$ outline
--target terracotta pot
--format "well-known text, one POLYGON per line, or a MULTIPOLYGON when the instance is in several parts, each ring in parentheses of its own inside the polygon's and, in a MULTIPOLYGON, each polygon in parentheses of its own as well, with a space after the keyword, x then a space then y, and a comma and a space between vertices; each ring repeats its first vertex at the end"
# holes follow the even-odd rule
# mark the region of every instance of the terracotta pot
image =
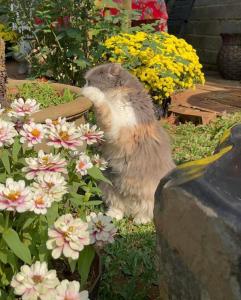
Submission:
MULTIPOLYGON (((68 103, 50 106, 41 110, 33 115, 34 120, 37 122, 44 122, 46 118, 55 119, 59 117, 66 117, 66 119, 70 121, 74 121, 78 124, 85 122, 84 115, 90 109, 92 105, 91 101, 81 95, 81 88, 59 83, 55 83, 45 82, 54 87, 57 91, 62 92, 66 89, 68 89, 72 92, 77 95, 76 99, 68 103)), ((34 83, 39 81, 27 80, 9 80, 7 85, 7 89, 17 89, 12 93, 18 93, 18 86, 22 85, 25 83, 34 83)))
POLYGON ((222 41, 222 45, 218 55, 218 58, 217 62, 219 70, 221 74, 225 79, 236 80, 241 80, 241 33, 232 34, 224 33, 222 35, 221 33, 222 41))

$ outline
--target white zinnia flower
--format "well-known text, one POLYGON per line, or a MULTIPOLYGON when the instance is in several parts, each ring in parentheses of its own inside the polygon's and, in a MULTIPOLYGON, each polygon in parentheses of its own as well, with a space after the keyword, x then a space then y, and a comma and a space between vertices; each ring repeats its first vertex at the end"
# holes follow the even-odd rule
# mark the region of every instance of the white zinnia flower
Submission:
POLYGON ((36 158, 31 157, 29 158, 25 158, 25 160, 28 166, 23 168, 22 170, 27 173, 26 178, 31 180, 32 179, 36 176, 40 174, 47 173, 52 173, 50 174, 57 173, 63 173, 67 174, 67 168, 66 170, 67 163, 65 159, 66 158, 61 158, 60 154, 54 155, 52 153, 48 154, 45 154, 41 149, 38 153, 38 157, 36 158))
POLYGON ((18 118, 28 116, 38 111, 39 111, 40 106, 39 103, 37 103, 35 99, 28 99, 25 101, 24 99, 20 98, 19 99, 15 99, 11 104, 11 109, 8 113, 8 116, 18 118))
POLYGON ((76 162, 76 171, 82 175, 82 176, 87 174, 87 170, 93 167, 93 165, 89 156, 83 153, 81 153, 78 160, 76 162))
POLYGON ((67 182, 66 182, 64 177, 59 173, 41 173, 35 178, 35 182, 32 183, 33 190, 42 190, 51 200, 52 201, 61 201, 63 197, 63 195, 67 193, 67 182))
POLYGON ((58 117, 59 118, 55 120, 47 119, 46 118, 45 122, 47 128, 52 128, 58 125, 63 125, 67 123, 66 118, 58 117))
POLYGON ((71 258, 74 260, 78 259, 80 250, 83 250, 84 246, 90 244, 90 239, 88 229, 88 224, 84 222, 79 218, 74 219, 71 214, 66 214, 57 219, 54 224, 53 228, 48 230, 48 235, 50 239, 46 243, 48 249, 52 250, 52 255, 55 260, 60 257, 62 253, 66 257, 71 258))
POLYGON ((81 139, 87 143, 89 145, 91 145, 98 142, 102 141, 104 136, 104 132, 99 130, 96 125, 91 126, 88 122, 87 124, 82 124, 79 126, 79 130, 81 134, 81 139))
POLYGON ((91 160, 94 166, 98 167, 101 170, 106 170, 108 164, 107 161, 100 157, 99 154, 96 154, 92 156, 91 160))
POLYGON ((45 194, 42 190, 38 190, 40 191, 33 192, 32 198, 30 204, 31 202, 30 210, 37 214, 46 214, 49 207, 51 207, 52 202, 51 201, 47 194, 45 194))
POLYGON ((20 136, 21 134, 20 142, 23 143, 27 143, 27 146, 30 148, 34 146, 36 144, 41 143, 44 137, 45 131, 45 129, 43 125, 41 124, 37 124, 33 122, 28 123, 30 124, 24 124, 22 130, 20 130, 20 136))
POLYGON ((20 272, 15 275, 11 281, 11 285, 14 289, 14 293, 19 296, 21 296, 23 300, 53 300, 55 297, 55 292, 56 286, 60 283, 56 275, 56 271, 52 270, 48 271, 46 262, 40 262, 38 261, 29 267, 28 265, 23 265, 20 270, 20 272))
POLYGON ((79 282, 75 281, 73 281, 63 280, 60 284, 56 289, 56 300, 89 300, 88 293, 88 291, 84 290, 86 291, 79 292, 80 286, 79 282))
POLYGON ((11 178, 7 178, 5 186, 4 184, 0 184, 0 210, 2 210, 22 212, 28 211, 30 207, 31 193, 31 189, 25 186, 25 181, 21 180, 19 181, 15 181, 11 178))
POLYGON ((112 218, 109 216, 104 215, 100 212, 97 214, 93 212, 88 216, 86 218, 88 222, 91 240, 92 243, 102 244, 102 242, 107 243, 111 243, 114 241, 113 236, 116 234, 117 230, 112 222, 112 218))
POLYGON ((73 122, 65 122, 65 123, 54 126, 49 127, 47 142, 48 145, 53 146, 57 148, 61 148, 62 147, 71 150, 76 150, 77 148, 83 144, 83 143, 80 138, 82 136, 73 122))
POLYGON ((4 145, 8 146, 13 144, 14 142, 14 137, 18 135, 18 134, 14 127, 15 126, 14 123, 0 119, 0 147, 4 146, 4 145))

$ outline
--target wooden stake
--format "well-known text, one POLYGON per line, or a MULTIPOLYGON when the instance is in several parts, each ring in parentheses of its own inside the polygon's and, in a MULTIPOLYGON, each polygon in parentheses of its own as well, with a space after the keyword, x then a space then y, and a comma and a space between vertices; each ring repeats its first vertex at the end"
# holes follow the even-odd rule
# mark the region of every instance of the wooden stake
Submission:
POLYGON ((1 38, 0 41, 0 103, 2 106, 3 107, 7 107, 8 105, 8 103, 6 97, 6 88, 7 76, 5 62, 5 43, 1 38))
POLYGON ((131 18, 132 4, 132 0, 123 0, 122 4, 122 8, 126 11, 126 15, 123 20, 122 23, 122 29, 124 32, 128 32, 128 30, 131 26, 131 18))

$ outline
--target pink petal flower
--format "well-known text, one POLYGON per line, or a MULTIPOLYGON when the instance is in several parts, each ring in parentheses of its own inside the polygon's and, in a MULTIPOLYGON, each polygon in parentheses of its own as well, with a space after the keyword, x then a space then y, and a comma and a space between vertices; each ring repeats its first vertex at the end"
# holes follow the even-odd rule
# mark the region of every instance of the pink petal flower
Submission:
POLYGON ((87 124, 80 125, 79 129, 81 133, 81 139, 87 143, 89 145, 91 145, 98 142, 102 141, 104 136, 104 132, 99 130, 98 130, 96 125, 91 126, 88 122, 87 124))

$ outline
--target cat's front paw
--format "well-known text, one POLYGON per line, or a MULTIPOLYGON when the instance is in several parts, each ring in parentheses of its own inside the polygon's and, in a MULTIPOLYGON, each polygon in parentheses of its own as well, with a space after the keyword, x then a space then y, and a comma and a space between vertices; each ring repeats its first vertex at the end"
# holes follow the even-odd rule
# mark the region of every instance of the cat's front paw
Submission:
POLYGON ((152 220, 151 218, 143 216, 136 216, 133 221, 134 223, 138 225, 150 223, 152 220))
POLYGON ((95 87, 88 86, 81 89, 81 94, 84 96, 88 98, 95 104, 103 103, 105 100, 105 96, 103 92, 99 89, 95 87))
POLYGON ((116 219, 117 220, 121 220, 124 216, 123 212, 119 209, 111 207, 107 210, 106 215, 116 219))

